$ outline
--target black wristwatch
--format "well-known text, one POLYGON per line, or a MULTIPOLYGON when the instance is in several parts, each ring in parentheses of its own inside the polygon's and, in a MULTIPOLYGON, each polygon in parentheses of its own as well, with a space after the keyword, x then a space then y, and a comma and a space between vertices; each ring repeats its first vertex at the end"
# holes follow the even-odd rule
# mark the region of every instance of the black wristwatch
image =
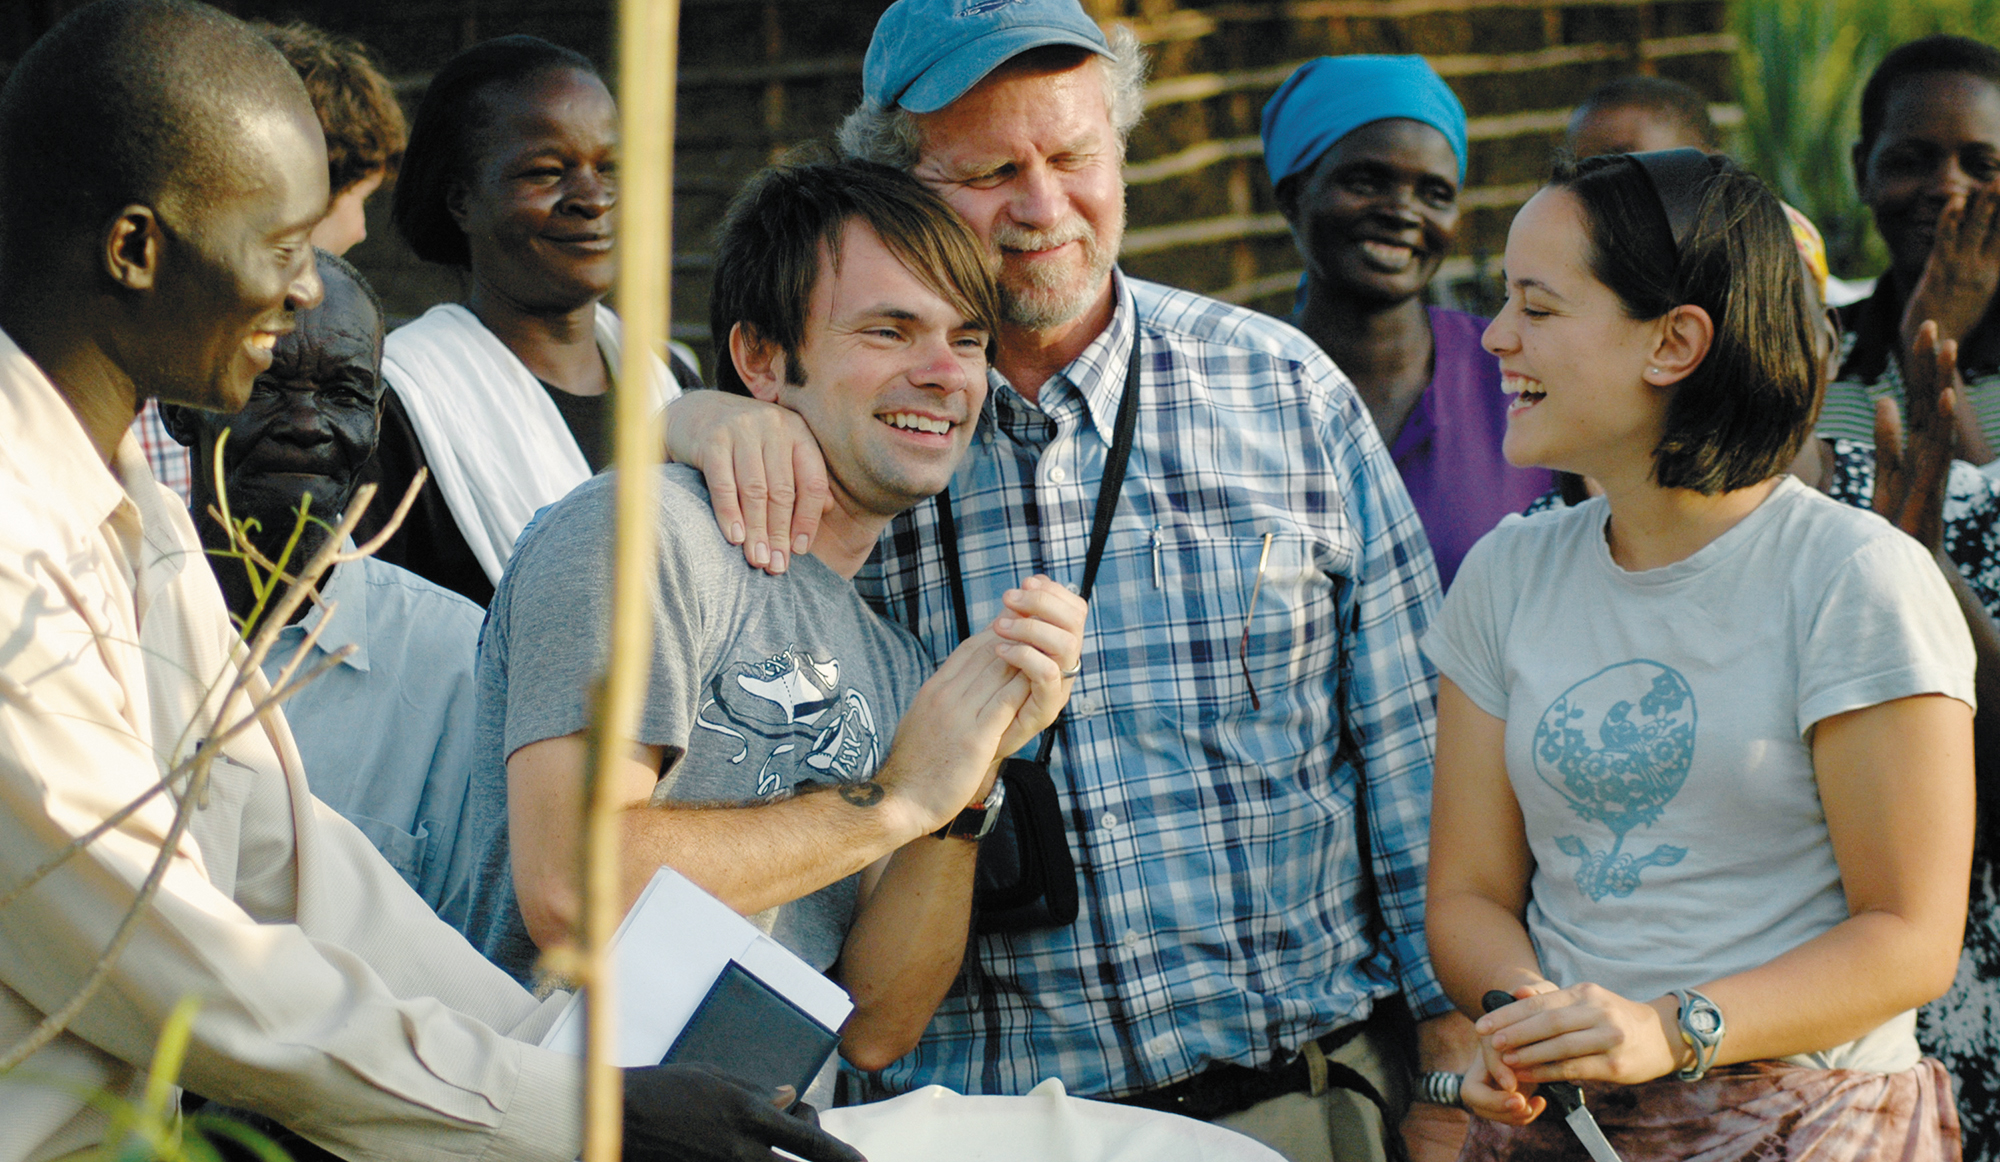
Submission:
POLYGON ((977 841, 984 838, 997 824, 1005 799, 1005 780, 996 778, 990 793, 982 803, 964 809, 948 824, 934 833, 937 838, 957 838, 977 841))

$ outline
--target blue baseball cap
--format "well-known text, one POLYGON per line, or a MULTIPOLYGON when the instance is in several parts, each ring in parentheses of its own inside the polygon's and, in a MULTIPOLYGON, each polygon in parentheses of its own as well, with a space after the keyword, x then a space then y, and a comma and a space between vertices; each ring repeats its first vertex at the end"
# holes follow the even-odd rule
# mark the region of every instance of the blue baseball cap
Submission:
POLYGON ((913 113, 932 113, 956 100, 1003 62, 1031 49, 1054 45, 1071 45, 1111 57, 1104 34, 1075 0, 896 0, 880 18, 863 62, 864 95, 882 108, 901 107, 913 113))

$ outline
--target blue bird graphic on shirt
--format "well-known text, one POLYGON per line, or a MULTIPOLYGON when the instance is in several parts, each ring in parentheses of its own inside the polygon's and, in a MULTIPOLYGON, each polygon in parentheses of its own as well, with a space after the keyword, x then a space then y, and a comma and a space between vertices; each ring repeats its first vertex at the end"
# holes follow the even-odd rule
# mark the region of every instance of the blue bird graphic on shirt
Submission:
POLYGON ((1687 855, 1687 848, 1665 844, 1637 857, 1622 850, 1626 835, 1636 827, 1655 823, 1683 786, 1692 764, 1697 722, 1694 692, 1679 671, 1656 661, 1637 659, 1605 668, 1569 688, 1550 705, 1537 723, 1532 749, 1536 772, 1543 782, 1562 795, 1579 818, 1605 826, 1615 837, 1608 851, 1593 851, 1581 836, 1556 836, 1558 850, 1580 861, 1575 879, 1579 889, 1593 900, 1630 896, 1638 887, 1645 868, 1675 865, 1687 855))

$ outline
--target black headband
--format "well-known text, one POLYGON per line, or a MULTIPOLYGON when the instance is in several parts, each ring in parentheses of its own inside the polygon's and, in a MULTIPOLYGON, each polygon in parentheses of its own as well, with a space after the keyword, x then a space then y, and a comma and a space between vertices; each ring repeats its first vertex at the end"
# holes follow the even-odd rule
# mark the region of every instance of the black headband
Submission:
POLYGON ((1713 163, 1719 159, 1727 166, 1727 158, 1712 157, 1695 147, 1681 148, 1628 154, 1649 182, 1668 221, 1677 254, 1683 246, 1699 211, 1704 184, 1718 169, 1713 163))

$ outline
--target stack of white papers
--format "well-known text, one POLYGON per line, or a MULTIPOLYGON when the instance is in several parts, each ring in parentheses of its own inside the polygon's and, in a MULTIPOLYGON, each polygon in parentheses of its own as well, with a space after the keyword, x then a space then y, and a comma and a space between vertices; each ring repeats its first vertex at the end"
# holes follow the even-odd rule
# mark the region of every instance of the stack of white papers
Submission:
MULTIPOLYGON (((843 989, 676 871, 662 867, 648 884, 614 935, 612 948, 615 996, 619 1015, 611 1062, 624 1068, 659 1064, 727 965, 734 961, 830 1031, 838 1031, 854 1007, 843 989)), ((574 997, 543 1039, 542 1047, 582 1056, 584 1020, 580 994, 574 997)))

